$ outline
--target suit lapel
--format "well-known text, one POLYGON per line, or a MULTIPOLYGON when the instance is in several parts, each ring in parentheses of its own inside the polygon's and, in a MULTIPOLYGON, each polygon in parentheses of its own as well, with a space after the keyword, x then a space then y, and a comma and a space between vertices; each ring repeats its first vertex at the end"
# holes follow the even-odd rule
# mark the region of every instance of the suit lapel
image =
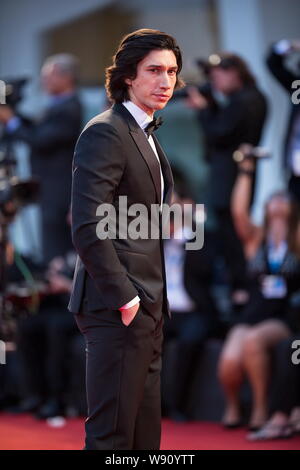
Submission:
MULTIPOLYGON (((113 107, 114 111, 118 112, 126 121, 129 127, 130 133, 137 147, 148 167, 156 192, 157 199, 160 204, 161 198, 161 185, 159 165, 158 164, 157 159, 150 144, 149 143, 145 134, 128 110, 121 104, 115 104, 113 107)), ((154 140, 161 164, 165 187, 164 196, 164 203, 170 204, 173 186, 173 179, 171 169, 166 156, 157 139, 153 133, 152 135, 154 140)))
POLYGON ((158 202, 162 201, 161 200, 161 186, 160 171, 158 162, 156 157, 144 133, 140 127, 139 130, 135 131, 131 130, 130 132, 133 139, 137 147, 145 161, 147 165, 149 170, 155 187, 158 202))
POLYGON ((170 165, 166 156, 155 135, 153 134, 152 134, 156 147, 160 160, 163 175, 165 188, 164 194, 164 198, 163 202, 167 204, 170 204, 174 185, 172 173, 170 165))
POLYGON ((145 134, 129 111, 121 104, 113 104, 113 110, 119 113, 126 121, 128 125, 130 133, 139 151, 146 163, 150 173, 155 189, 158 203, 161 201, 161 186, 159 165, 150 144, 149 143, 145 134))

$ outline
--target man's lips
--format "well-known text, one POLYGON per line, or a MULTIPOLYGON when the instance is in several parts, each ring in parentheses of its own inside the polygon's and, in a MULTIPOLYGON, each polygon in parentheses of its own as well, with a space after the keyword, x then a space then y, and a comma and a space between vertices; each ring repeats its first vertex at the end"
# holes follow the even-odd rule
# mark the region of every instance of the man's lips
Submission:
POLYGON ((170 98, 170 97, 169 95, 161 94, 155 94, 153 95, 159 99, 161 99, 166 100, 170 98))

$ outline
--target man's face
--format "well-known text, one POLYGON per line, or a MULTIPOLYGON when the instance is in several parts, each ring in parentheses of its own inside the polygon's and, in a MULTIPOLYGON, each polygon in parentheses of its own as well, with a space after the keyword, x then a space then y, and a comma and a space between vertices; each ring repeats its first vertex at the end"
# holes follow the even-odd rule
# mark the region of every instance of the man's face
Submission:
POLYGON ((61 73, 58 66, 54 64, 47 64, 42 67, 41 73, 41 82, 43 87, 45 91, 51 95, 57 95, 63 93, 66 89, 66 88, 70 86, 70 78, 65 74, 61 73))
POLYGON ((176 82, 178 68, 175 54, 170 50, 164 49, 162 50, 152 50, 137 66, 137 74, 135 80, 126 79, 130 100, 145 111, 147 114, 152 115, 154 111, 159 110, 164 108, 171 97, 173 93, 176 82))
POLYGON ((229 94, 236 90, 240 88, 241 82, 238 71, 233 68, 225 69, 221 67, 213 67, 210 73, 210 77, 213 87, 217 90, 225 94, 229 94))

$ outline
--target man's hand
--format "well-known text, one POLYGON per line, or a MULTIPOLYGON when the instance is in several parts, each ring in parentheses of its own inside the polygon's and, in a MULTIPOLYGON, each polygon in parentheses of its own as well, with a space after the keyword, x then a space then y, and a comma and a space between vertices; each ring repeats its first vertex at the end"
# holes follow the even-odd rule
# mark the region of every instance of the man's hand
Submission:
POLYGON ((190 108, 195 109, 203 109, 207 107, 208 106, 208 102, 206 98, 198 91, 197 87, 192 86, 188 87, 187 86, 187 91, 188 97, 185 101, 186 105, 190 108))
POLYGON ((68 277, 61 273, 65 266, 65 262, 64 258, 60 257, 54 257, 50 262, 48 268, 46 272, 46 277, 49 282, 49 289, 52 294, 67 293, 71 292, 72 281, 68 277))
POLYGON ((48 276, 49 285, 49 289, 52 294, 56 294, 69 293, 71 292, 72 282, 70 279, 65 276, 56 274, 53 274, 48 276))
POLYGON ((133 306, 127 309, 120 309, 122 317, 122 321, 125 326, 127 326, 132 322, 136 315, 140 307, 140 303, 138 303, 133 306))
POLYGON ((57 273, 60 271, 62 271, 65 265, 65 261, 63 257, 61 257, 57 256, 50 261, 48 269, 52 272, 57 273))
POLYGON ((2 124, 7 124, 9 120, 13 117, 14 117, 14 114, 10 107, 6 105, 0 105, 0 122, 4 123, 2 124))

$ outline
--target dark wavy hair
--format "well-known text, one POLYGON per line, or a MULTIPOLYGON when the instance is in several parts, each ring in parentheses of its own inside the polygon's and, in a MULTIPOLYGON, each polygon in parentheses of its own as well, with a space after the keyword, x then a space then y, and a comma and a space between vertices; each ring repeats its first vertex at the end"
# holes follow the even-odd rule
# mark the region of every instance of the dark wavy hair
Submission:
POLYGON ((241 80, 244 86, 253 86, 257 83, 247 63, 238 55, 226 52, 222 52, 220 55, 221 61, 219 66, 225 69, 229 69, 232 68, 236 70, 239 74, 241 80))
POLYGON ((105 69, 106 79, 105 86, 109 100, 112 102, 121 103, 129 99, 128 86, 124 81, 129 78, 133 80, 136 78, 138 63, 144 59, 148 53, 154 50, 165 49, 173 51, 177 61, 178 70, 175 88, 180 88, 185 85, 182 79, 178 77, 182 67, 182 57, 180 49, 175 39, 171 36, 158 30, 150 29, 140 29, 123 37, 116 53, 113 57, 113 64, 105 69))

